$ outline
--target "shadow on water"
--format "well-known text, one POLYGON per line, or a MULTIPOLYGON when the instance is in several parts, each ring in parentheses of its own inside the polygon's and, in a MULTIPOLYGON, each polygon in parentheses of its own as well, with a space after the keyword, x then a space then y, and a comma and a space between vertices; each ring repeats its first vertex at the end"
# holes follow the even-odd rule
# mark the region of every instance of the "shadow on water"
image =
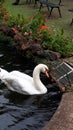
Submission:
MULTIPOLYGON (((5 85, 0 82, 0 130, 42 130, 42 128, 46 125, 53 115, 57 108, 61 99, 62 94, 56 86, 55 84, 50 84, 48 79, 43 76, 41 76, 41 79, 48 89, 48 93, 43 95, 35 96, 37 95, 31 96, 27 96, 12 92, 7 89, 5 85), (43 80, 44 79, 46 80, 43 80)), ((0 44, 0 67, 1 67, 8 70, 9 71, 16 70, 14 69, 19 70, 26 73, 30 75, 32 75, 32 71, 36 64, 31 60, 24 58, 16 54, 16 51, 12 50, 11 51, 7 48, 0 44), (30 71, 29 69, 30 67, 30 71)))

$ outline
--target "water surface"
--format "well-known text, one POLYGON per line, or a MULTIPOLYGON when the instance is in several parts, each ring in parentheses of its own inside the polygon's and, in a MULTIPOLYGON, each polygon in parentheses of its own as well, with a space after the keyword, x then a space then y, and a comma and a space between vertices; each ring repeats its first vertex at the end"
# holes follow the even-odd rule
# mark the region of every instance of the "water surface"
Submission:
MULTIPOLYGON (((50 84, 48 79, 42 75, 41 78, 42 82, 45 84, 48 89, 48 93, 43 95, 35 96, 37 95, 31 96, 27 96, 16 93, 14 93, 8 90, 4 84, 0 81, 0 130, 42 130, 42 128, 46 125, 53 115, 56 110, 58 106, 62 95, 58 88, 57 88, 55 84, 50 84)), ((0 43, 0 67, 1 67, 9 71, 16 70, 20 70, 18 71, 24 72, 32 76, 32 73, 33 69, 36 65, 31 59, 27 59, 20 56, 15 50, 16 49, 11 49, 5 46, 3 45, 5 44, 0 43)))

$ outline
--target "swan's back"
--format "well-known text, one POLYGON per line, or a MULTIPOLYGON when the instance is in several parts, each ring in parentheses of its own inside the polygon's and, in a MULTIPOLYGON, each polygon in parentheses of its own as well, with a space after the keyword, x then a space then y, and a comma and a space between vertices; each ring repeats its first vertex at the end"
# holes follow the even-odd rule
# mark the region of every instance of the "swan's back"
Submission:
POLYGON ((24 73, 17 71, 13 71, 9 73, 13 76, 16 76, 20 78, 28 80, 32 80, 33 78, 30 76, 24 73))

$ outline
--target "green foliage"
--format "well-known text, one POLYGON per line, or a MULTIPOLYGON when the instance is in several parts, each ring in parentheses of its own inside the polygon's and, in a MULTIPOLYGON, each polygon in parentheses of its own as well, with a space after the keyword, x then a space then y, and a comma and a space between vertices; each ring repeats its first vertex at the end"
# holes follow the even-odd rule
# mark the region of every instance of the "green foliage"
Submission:
MULTIPOLYGON (((19 14, 16 16, 15 17, 11 15, 9 15, 4 7, 0 6, 1 16, 0 15, 0 20, 4 22, 3 20, 5 20, 5 24, 7 24, 7 25, 17 29, 17 31, 19 31, 22 35, 26 37, 27 40, 33 39, 31 40, 40 39, 40 44, 46 49, 48 49, 59 52, 63 57, 65 57, 71 55, 73 52, 73 41, 69 38, 64 36, 64 32, 63 28, 60 32, 55 32, 54 36, 51 32, 50 33, 49 27, 45 26, 45 20, 43 16, 40 12, 36 13, 36 15, 35 15, 30 19, 31 18, 27 19, 26 19, 21 15, 19 14), (40 29, 40 27, 41 27, 43 26, 46 28, 40 29), (28 35, 25 35, 26 34, 28 35)), ((3 40, 7 40, 5 41, 11 43, 9 44, 14 44, 13 40, 9 37, 5 36, 7 37, 2 37, 4 36, 0 34, 0 41, 3 40)))
POLYGON ((73 52, 73 43, 71 39, 69 38, 65 38, 64 36, 60 35, 55 35, 57 36, 53 37, 52 46, 52 50, 55 51, 59 52, 63 57, 65 57, 69 55, 73 52))
POLYGON ((61 31, 57 32, 54 34, 48 33, 48 30, 44 29, 45 30, 42 30, 40 34, 39 35, 39 36, 41 39, 40 43, 44 48, 49 49, 53 51, 59 52, 60 53, 62 57, 66 57, 72 54, 73 52, 73 42, 69 37, 65 37, 64 34, 63 28, 61 31))
POLYGON ((48 36, 47 38, 44 34, 43 36, 44 40, 43 39, 42 43, 44 46, 44 42, 46 47, 47 48, 53 51, 59 52, 62 56, 63 57, 65 57, 71 55, 73 52, 73 41, 68 37, 66 37, 63 35, 64 33, 62 29, 61 32, 57 32, 57 33, 53 35, 52 33, 52 35, 48 35, 48 36))
POLYGON ((36 14, 32 19, 30 26, 30 29, 34 30, 33 31, 33 33, 36 33, 37 32, 39 27, 45 23, 45 19, 44 18, 40 12, 36 13, 36 14))
POLYGON ((29 21, 26 25, 25 27, 25 23, 23 27, 23 32, 28 32, 32 31, 32 35, 30 36, 29 34, 29 39, 30 37, 34 39, 39 36, 38 35, 37 33, 39 28, 39 27, 45 23, 45 20, 42 14, 38 12, 39 13, 37 13, 30 19, 29 20, 29 21))
POLYGON ((5 0, 0 0, 0 22, 3 18, 5 13, 6 13, 6 9, 3 5, 3 2, 4 4, 5 0))
POLYGON ((10 15, 8 20, 7 23, 9 26, 14 27, 23 27, 24 23, 28 22, 27 21, 23 16, 24 15, 17 14, 19 15, 15 16, 10 15))
POLYGON ((0 0, 0 6, 2 6, 5 1, 6 0, 0 0))
POLYGON ((3 20, 5 14, 6 12, 7 14, 6 9, 5 7, 0 5, 0 21, 3 20))
POLYGON ((47 31, 49 30, 43 29, 39 35, 39 38, 41 38, 40 44, 45 48, 50 48, 51 43, 53 38, 52 39, 52 35, 47 31))

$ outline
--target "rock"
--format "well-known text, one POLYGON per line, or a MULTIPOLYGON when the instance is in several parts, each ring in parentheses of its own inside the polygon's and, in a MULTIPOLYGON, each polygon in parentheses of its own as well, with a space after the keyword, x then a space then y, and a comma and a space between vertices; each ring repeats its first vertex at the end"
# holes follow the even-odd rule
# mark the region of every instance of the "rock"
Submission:
POLYGON ((57 60, 60 58, 61 58, 61 57, 60 53, 51 51, 49 50, 44 50, 44 54, 47 58, 47 59, 52 61, 57 60))
POLYGON ((37 43, 38 44, 35 43, 33 44, 31 44, 29 49, 32 53, 33 54, 37 55, 41 57, 44 56, 44 51, 41 45, 37 43))
POLYGON ((30 48, 30 44, 28 43, 26 38, 19 33, 16 33, 14 36, 14 41, 18 43, 18 46, 15 46, 19 48, 19 50, 21 50, 25 51, 30 48))
POLYGON ((8 25, 0 24, 0 31, 1 31, 8 36, 9 36, 13 37, 15 34, 13 30, 11 30, 13 29, 7 26, 8 25))

